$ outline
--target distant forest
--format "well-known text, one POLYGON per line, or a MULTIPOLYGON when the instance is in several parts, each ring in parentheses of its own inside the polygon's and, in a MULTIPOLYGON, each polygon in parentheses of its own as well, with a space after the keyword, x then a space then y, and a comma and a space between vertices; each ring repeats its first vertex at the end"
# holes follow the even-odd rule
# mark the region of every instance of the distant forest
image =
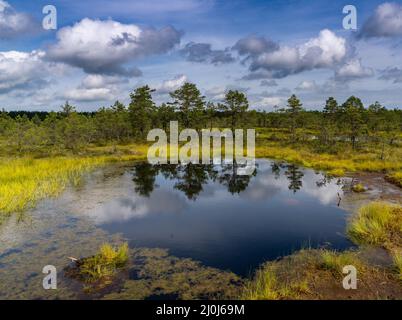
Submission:
POLYGON ((170 121, 178 120, 181 127, 200 130, 204 128, 266 128, 284 133, 277 138, 292 144, 308 140, 313 141, 317 148, 330 152, 339 145, 346 144, 355 149, 365 143, 380 145, 393 145, 402 133, 402 110, 397 109, 391 110, 384 108, 378 101, 366 107, 358 97, 352 96, 343 102, 338 102, 332 96, 323 102, 322 111, 306 111, 298 97, 292 95, 283 108, 278 107, 271 112, 251 110, 245 93, 235 90, 228 91, 222 103, 208 102, 194 83, 185 83, 182 87, 170 93, 171 101, 157 106, 152 99, 153 90, 147 86, 137 88, 130 95, 130 102, 127 106, 118 101, 109 107, 103 107, 95 112, 77 112, 75 107, 67 102, 56 112, 14 111, 0 111, 0 142, 4 145, 11 147, 18 152, 28 152, 48 148, 78 152, 87 145, 94 144, 126 143, 135 141, 144 142, 149 130, 153 128, 162 128, 168 131, 170 121))

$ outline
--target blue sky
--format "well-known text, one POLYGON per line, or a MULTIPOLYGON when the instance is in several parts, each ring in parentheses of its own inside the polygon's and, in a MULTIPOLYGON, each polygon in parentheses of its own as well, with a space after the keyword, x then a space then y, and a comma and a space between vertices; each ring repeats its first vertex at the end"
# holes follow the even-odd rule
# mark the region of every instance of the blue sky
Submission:
POLYGON ((55 110, 67 99, 81 110, 95 110, 102 106, 108 106, 118 99, 127 103, 130 91, 139 85, 148 84, 157 90, 153 97, 158 103, 169 100, 168 93, 187 81, 195 82, 207 98, 213 101, 220 101, 228 89, 238 89, 246 92, 254 109, 272 110, 276 105, 283 106, 292 93, 298 94, 307 109, 320 109, 329 95, 343 102, 349 95, 358 95, 367 106, 377 100, 388 107, 402 107, 402 2, 366 1, 334 1, 178 0, 131 1, 127 0, 45 1, 0 0, 0 109, 55 110), (57 8, 58 30, 42 30, 42 7, 51 3, 57 8), (357 30, 344 30, 342 23, 344 16, 342 8, 351 3, 357 8, 357 30))

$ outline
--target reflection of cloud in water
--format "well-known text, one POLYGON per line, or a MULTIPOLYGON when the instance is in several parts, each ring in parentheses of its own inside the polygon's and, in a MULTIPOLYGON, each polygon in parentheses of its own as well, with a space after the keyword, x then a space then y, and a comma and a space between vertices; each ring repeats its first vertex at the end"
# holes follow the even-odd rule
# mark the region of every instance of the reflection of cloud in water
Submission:
POLYGON ((186 206, 185 200, 176 193, 165 190, 155 190, 148 199, 134 194, 130 197, 121 198, 110 201, 98 208, 87 212, 87 215, 93 219, 98 224, 122 222, 137 218, 142 218, 150 214, 165 213, 181 213, 186 206))
MULTIPOLYGON (((258 200, 271 199, 281 192, 285 193, 289 193, 289 180, 283 173, 283 168, 279 177, 275 177, 269 166, 262 166, 260 163, 259 172, 255 178, 244 192, 240 194, 242 198, 255 201, 258 200)), ((321 174, 317 174, 310 170, 302 170, 304 175, 302 179, 302 187, 298 192, 304 193, 320 201, 324 206, 332 203, 336 203, 338 199, 337 193, 343 194, 341 186, 337 185, 335 179, 325 185, 325 187, 318 187, 316 183, 319 180, 325 177, 321 174)))
POLYGON ((268 184, 268 185, 262 181, 257 176, 257 180, 252 183, 244 192, 240 193, 240 197, 249 200, 254 201, 259 200, 259 201, 273 198, 276 195, 280 193, 281 189, 281 188, 273 184, 268 184))
POLYGON ((283 199, 283 202, 287 205, 292 206, 296 206, 301 204, 301 202, 299 200, 291 198, 290 198, 283 199))
POLYGON ((322 204, 327 205, 331 203, 336 203, 338 199, 337 194, 338 193, 342 195, 343 193, 341 186, 337 185, 335 179, 329 183, 327 183, 325 187, 320 187, 322 188, 317 187, 316 182, 318 179, 322 179, 324 175, 320 174, 318 175, 311 171, 305 171, 305 177, 303 180, 303 187, 304 185, 303 191, 309 195, 313 197, 318 199, 322 204))

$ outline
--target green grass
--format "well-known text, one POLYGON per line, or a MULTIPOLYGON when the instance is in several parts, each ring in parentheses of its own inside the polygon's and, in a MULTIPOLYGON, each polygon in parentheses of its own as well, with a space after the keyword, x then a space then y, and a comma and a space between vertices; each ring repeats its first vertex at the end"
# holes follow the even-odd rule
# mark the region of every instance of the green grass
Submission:
POLYGON ((89 151, 86 156, 64 156, 44 158, 23 157, 17 158, 0 158, 0 222, 12 214, 24 211, 35 206, 40 200, 51 197, 55 197, 61 194, 68 185, 78 185, 81 181, 82 175, 110 162, 146 159, 146 147, 141 145, 136 146, 131 145, 129 146, 119 146, 112 151, 107 147, 95 147, 89 151))
POLYGON ((10 159, 3 159, 0 165, 0 218, 9 215, 14 212, 21 212, 33 206, 40 200, 47 197, 57 196, 63 191, 68 184, 79 184, 82 174, 105 162, 104 158, 75 158, 57 157, 59 158, 41 159, 24 158, 10 159))
POLYGON ((267 264, 256 272, 254 279, 246 284, 240 298, 244 300, 270 300, 293 299, 297 299, 301 298, 301 294, 309 292, 308 282, 305 280, 288 282, 279 280, 277 269, 275 263, 271 264, 267 264))
POLYGON ((382 268, 372 265, 362 257, 362 248, 340 252, 323 249, 312 249, 302 250, 280 260, 263 264, 252 279, 248 280, 240 297, 243 299, 258 300, 300 299, 311 298, 315 299, 349 297, 345 290, 338 292, 333 289, 340 287, 343 275, 343 267, 347 265, 354 265, 359 273, 359 292, 357 298, 380 298, 375 291, 373 296, 372 286, 378 283, 385 282, 393 288, 388 291, 388 287, 381 288, 381 297, 388 298, 389 294, 394 294, 395 288, 399 288, 399 280, 402 280, 402 252, 401 248, 402 238, 402 206, 383 202, 373 202, 361 207, 348 223, 347 233, 354 242, 361 245, 371 245, 386 248, 393 260, 393 265, 382 268))
POLYGON ((399 247, 399 249, 394 250, 394 252, 392 253, 394 265, 397 273, 398 273, 399 280, 401 280, 402 282, 402 251, 399 247))
POLYGON ((319 267, 325 270, 329 270, 335 277, 343 277, 343 267, 347 265, 351 265, 355 266, 358 270, 363 271, 363 265, 357 257, 356 252, 352 251, 346 251, 341 253, 339 252, 328 250, 320 250, 320 262, 318 263, 319 267))
POLYGON ((113 248, 110 244, 105 244, 101 246, 99 253, 91 257, 82 259, 77 262, 78 270, 79 275, 81 280, 87 283, 92 283, 103 279, 112 277, 117 271, 125 266, 127 262, 129 257, 129 253, 128 244, 126 243, 117 248, 113 248))
POLYGON ((402 207, 399 205, 395 205, 384 202, 372 202, 360 208, 355 216, 350 220, 347 230, 348 234, 353 241, 359 244, 365 244, 381 246, 387 248, 391 248, 400 245, 402 236, 402 207))

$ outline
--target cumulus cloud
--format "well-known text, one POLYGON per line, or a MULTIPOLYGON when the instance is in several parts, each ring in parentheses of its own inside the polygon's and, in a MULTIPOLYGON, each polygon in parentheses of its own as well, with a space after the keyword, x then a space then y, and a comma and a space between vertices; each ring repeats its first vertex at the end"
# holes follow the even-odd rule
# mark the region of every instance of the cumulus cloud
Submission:
POLYGON ((381 71, 381 75, 379 78, 379 79, 384 80, 393 81, 393 83, 402 83, 402 69, 401 69, 397 67, 389 67, 381 71))
POLYGON ((277 82, 274 80, 263 80, 260 82, 260 86, 267 87, 273 87, 278 86, 277 82))
POLYGON ((249 57, 257 56, 264 53, 271 52, 275 51, 279 49, 279 45, 269 39, 252 35, 241 39, 234 45, 232 49, 237 51, 241 56, 249 56, 245 58, 247 59, 249 57))
POLYGON ((184 48, 179 51, 185 57, 187 61, 196 62, 210 63, 215 65, 229 63, 233 62, 235 60, 229 50, 230 49, 220 50, 212 50, 211 44, 205 43, 201 43, 189 42, 184 48))
POLYGON ((113 100, 114 96, 111 89, 109 88, 93 88, 89 89, 85 88, 75 88, 77 89, 67 90, 62 96, 62 98, 66 100, 79 101, 83 101, 87 102, 94 101, 113 100))
POLYGON ((47 83, 45 79, 48 74, 51 74, 50 66, 44 63, 42 59, 44 55, 43 51, 22 52, 16 51, 8 51, 6 52, 0 52, 0 94, 9 92, 14 90, 21 89, 37 88, 42 87, 47 83))
POLYGON ((13 7, 7 2, 3 0, 0 0, 0 39, 6 39, 32 32, 33 30, 37 29, 37 24, 31 16, 27 14, 15 11, 13 7))
POLYGON ((166 80, 160 85, 156 87, 157 93, 161 94, 165 94, 173 91, 177 89, 187 82, 187 76, 182 74, 180 75, 176 75, 174 78, 166 80))
POLYGON ((360 59, 355 58, 348 61, 343 65, 335 71, 335 79, 339 81, 347 81, 351 80, 364 78, 373 76, 374 75, 374 71, 370 68, 369 68, 362 66, 361 61, 360 59))
POLYGON ((133 24, 124 24, 111 20, 93 20, 86 18, 74 25, 62 28, 57 34, 57 43, 49 47, 47 54, 48 59, 80 68, 90 74, 122 75, 129 76, 138 76, 142 73, 136 68, 129 68, 124 65, 138 58, 155 54, 159 54, 166 53, 179 43, 182 33, 170 26, 158 30, 151 28, 145 29, 133 24))
POLYGON ((296 88, 296 90, 303 91, 313 91, 317 89, 317 83, 316 85, 315 81, 309 81, 305 80, 307 81, 302 81, 296 88))
POLYGON ((369 17, 367 21, 363 25, 361 31, 358 36, 360 38, 387 37, 402 36, 402 5, 397 3, 387 3, 382 4, 377 7, 373 15, 369 17))
POLYGON ((116 85, 129 82, 125 78, 113 76, 108 76, 96 74, 90 74, 83 78, 81 86, 84 88, 88 89, 103 88, 112 85, 116 85))
POLYGON ((126 84, 129 82, 125 77, 112 76, 95 74, 91 74, 86 76, 82 79, 81 83, 78 87, 74 89, 68 90, 60 97, 65 100, 69 100, 81 102, 104 101, 112 101, 118 96, 119 90, 122 84, 126 84))
POLYGON ((320 32, 317 38, 313 38, 299 46, 294 47, 284 46, 270 46, 268 51, 264 51, 259 47, 253 51, 253 55, 250 55, 251 62, 249 68, 251 73, 243 79, 262 79, 262 75, 266 78, 283 78, 287 76, 309 70, 325 68, 333 68, 342 62, 347 57, 348 49, 345 39, 338 36, 330 30, 325 29, 320 32))

